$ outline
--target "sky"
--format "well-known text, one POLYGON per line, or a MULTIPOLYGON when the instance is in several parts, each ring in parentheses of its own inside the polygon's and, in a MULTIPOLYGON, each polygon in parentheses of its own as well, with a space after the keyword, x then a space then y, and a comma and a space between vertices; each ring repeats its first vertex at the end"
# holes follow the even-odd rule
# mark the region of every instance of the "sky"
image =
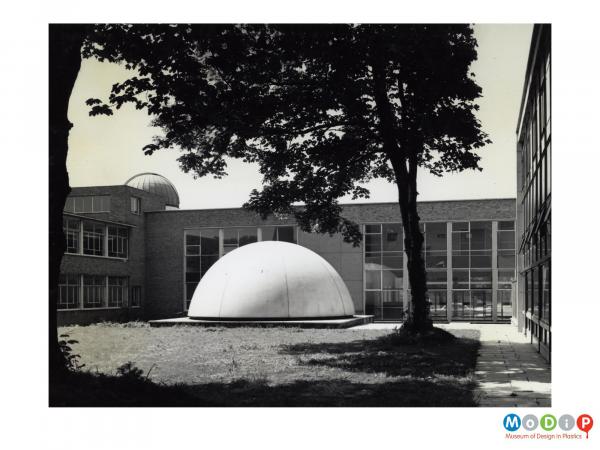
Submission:
MULTIPOLYGON (((182 209, 240 207, 248 198, 250 191, 262 187, 257 165, 244 163, 238 160, 228 160, 228 176, 219 180, 209 177, 198 179, 181 171, 176 160, 180 153, 176 150, 160 150, 150 156, 144 155, 142 149, 159 130, 150 126, 150 118, 145 111, 138 111, 129 104, 111 116, 89 117, 85 100, 89 98, 107 99, 112 85, 128 78, 132 73, 117 65, 90 60, 84 60, 71 97, 69 107, 69 118, 74 125, 70 134, 67 164, 71 186, 118 185, 140 172, 156 172, 168 178, 178 190, 182 209)), ((516 197, 516 128, 532 29, 532 24, 477 24, 475 28, 475 36, 478 42, 478 59, 470 67, 483 91, 479 101, 480 108, 477 115, 493 143, 479 150, 481 171, 469 171, 453 174, 449 173, 440 178, 421 170, 418 179, 419 201, 516 197)), ((383 180, 376 180, 364 185, 372 192, 369 200, 361 199, 357 202, 397 202, 396 186, 383 180)), ((341 203, 352 203, 351 198, 341 198, 341 203)))

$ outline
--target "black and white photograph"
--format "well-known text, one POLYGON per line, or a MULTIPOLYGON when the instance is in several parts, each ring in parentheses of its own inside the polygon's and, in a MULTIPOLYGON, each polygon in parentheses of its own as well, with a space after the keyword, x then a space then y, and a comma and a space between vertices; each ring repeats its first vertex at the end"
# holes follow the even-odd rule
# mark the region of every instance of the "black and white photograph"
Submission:
MULTIPOLYGON (((231 11, 207 16, 125 14, 118 21, 106 12, 86 10, 75 21, 52 12, 40 25, 39 68, 47 89, 41 127, 48 127, 38 150, 42 176, 15 171, 15 180, 37 190, 39 203, 36 229, 48 227, 46 248, 27 251, 43 271, 28 274, 44 281, 27 300, 40 318, 10 314, 19 331, 11 331, 11 345, 27 360, 27 327, 39 327, 37 380, 35 397, 50 428, 64 428, 63 438, 47 441, 65 448, 106 448, 113 438, 117 447, 164 448, 169 435, 210 435, 212 420, 249 427, 248 446, 262 442, 255 433, 263 428, 264 448, 284 443, 264 428, 271 418, 305 428, 294 448, 306 448, 309 424, 341 413, 343 427, 355 426, 363 447, 374 433, 374 447, 403 445, 391 438, 395 419, 408 445, 427 442, 426 430, 457 445, 469 422, 491 440, 478 445, 514 447, 513 439, 541 446, 552 440, 585 446, 594 438, 593 371, 576 367, 592 367, 595 354, 591 289, 593 263, 564 251, 597 252, 585 229, 591 222, 592 161, 570 180, 582 194, 565 194, 558 164, 558 228, 552 226, 552 122, 570 126, 562 116, 592 117, 561 106, 567 85, 580 100, 592 87, 572 65, 568 82, 552 46, 565 44, 561 21, 548 14, 527 14, 521 20, 456 13, 441 16, 404 16, 395 9, 385 21, 359 16, 259 15, 231 11), (111 410, 117 429, 91 442, 79 441, 90 423, 69 436, 69 421, 110 423, 111 410), (148 417, 145 427, 150 447, 130 434, 148 417), (580 217, 570 212, 587 205, 580 217), (204 425, 193 431, 193 420, 204 425)), ((559 155, 582 167, 586 160, 559 132, 559 155)), ((201 445, 223 445, 225 427, 201 445)), ((225 447, 244 445, 240 427, 225 447)), ((569 42, 584 42, 570 31, 569 42)))

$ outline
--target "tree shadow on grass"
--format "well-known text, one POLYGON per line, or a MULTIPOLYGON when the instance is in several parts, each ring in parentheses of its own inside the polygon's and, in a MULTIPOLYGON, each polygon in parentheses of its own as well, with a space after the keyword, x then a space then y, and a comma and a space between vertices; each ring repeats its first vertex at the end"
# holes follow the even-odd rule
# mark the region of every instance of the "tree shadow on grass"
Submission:
POLYGON ((319 380, 299 380, 289 383, 273 384, 264 379, 240 379, 230 382, 166 385, 143 379, 131 379, 87 372, 74 372, 64 383, 50 387, 50 406, 275 406, 475 406, 473 395, 475 383, 471 376, 475 366, 479 344, 477 332, 469 331, 453 331, 459 338, 447 343, 422 343, 410 345, 394 345, 389 335, 380 338, 338 343, 304 343, 280 347, 280 353, 297 356, 298 363, 313 367, 322 366, 350 372, 345 376, 343 371, 336 377, 319 380))
POLYGON ((184 384, 172 385, 157 384, 150 381, 123 382, 119 377, 99 375, 88 373, 77 373, 62 387, 50 387, 50 406, 107 407, 212 407, 311 407, 315 406, 330 407, 451 406, 455 407, 474 406, 469 384, 458 384, 452 381, 404 379, 400 381, 373 383, 355 383, 341 379, 321 381, 301 381, 271 386, 264 380, 253 380, 243 379, 228 383, 184 384))
POLYGON ((376 339, 334 343, 305 343, 283 346, 280 352, 298 356, 302 363, 313 366, 323 366, 341 369, 353 372, 376 373, 391 377, 399 377, 408 376, 419 379, 428 379, 434 377, 466 377, 474 370, 479 346, 479 332, 475 330, 457 330, 452 332, 457 338, 450 342, 430 342, 405 345, 395 345, 390 334, 376 339))

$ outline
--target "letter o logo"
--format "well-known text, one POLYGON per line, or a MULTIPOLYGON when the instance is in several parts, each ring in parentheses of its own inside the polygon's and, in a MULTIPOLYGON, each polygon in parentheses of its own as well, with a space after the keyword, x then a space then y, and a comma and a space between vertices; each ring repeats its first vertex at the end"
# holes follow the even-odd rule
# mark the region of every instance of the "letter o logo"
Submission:
POLYGON ((538 420, 536 416, 531 414, 524 416, 522 420, 522 424, 523 428, 527 431, 531 431, 535 430, 538 426, 538 420))

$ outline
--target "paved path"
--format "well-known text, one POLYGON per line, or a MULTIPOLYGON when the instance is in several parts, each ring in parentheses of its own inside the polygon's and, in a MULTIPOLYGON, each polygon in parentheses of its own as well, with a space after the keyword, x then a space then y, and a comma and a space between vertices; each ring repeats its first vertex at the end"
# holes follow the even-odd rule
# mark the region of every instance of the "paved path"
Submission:
POLYGON ((445 328, 465 329, 469 328, 480 331, 481 346, 479 352, 475 373, 479 385, 475 393, 475 399, 481 407, 551 407, 551 371, 550 366, 533 347, 525 336, 517 331, 516 327, 508 324, 471 324, 451 323, 445 328))
MULTIPOLYGON (((481 407, 551 407, 551 374, 550 365, 539 355, 526 337, 517 331, 516 327, 508 324, 475 324, 455 322, 448 324, 435 324, 444 329, 468 329, 480 331, 481 345, 475 371, 478 387, 475 392, 475 399, 481 407)), ((353 329, 392 329, 399 324, 380 324, 376 323, 352 328, 353 329)))

